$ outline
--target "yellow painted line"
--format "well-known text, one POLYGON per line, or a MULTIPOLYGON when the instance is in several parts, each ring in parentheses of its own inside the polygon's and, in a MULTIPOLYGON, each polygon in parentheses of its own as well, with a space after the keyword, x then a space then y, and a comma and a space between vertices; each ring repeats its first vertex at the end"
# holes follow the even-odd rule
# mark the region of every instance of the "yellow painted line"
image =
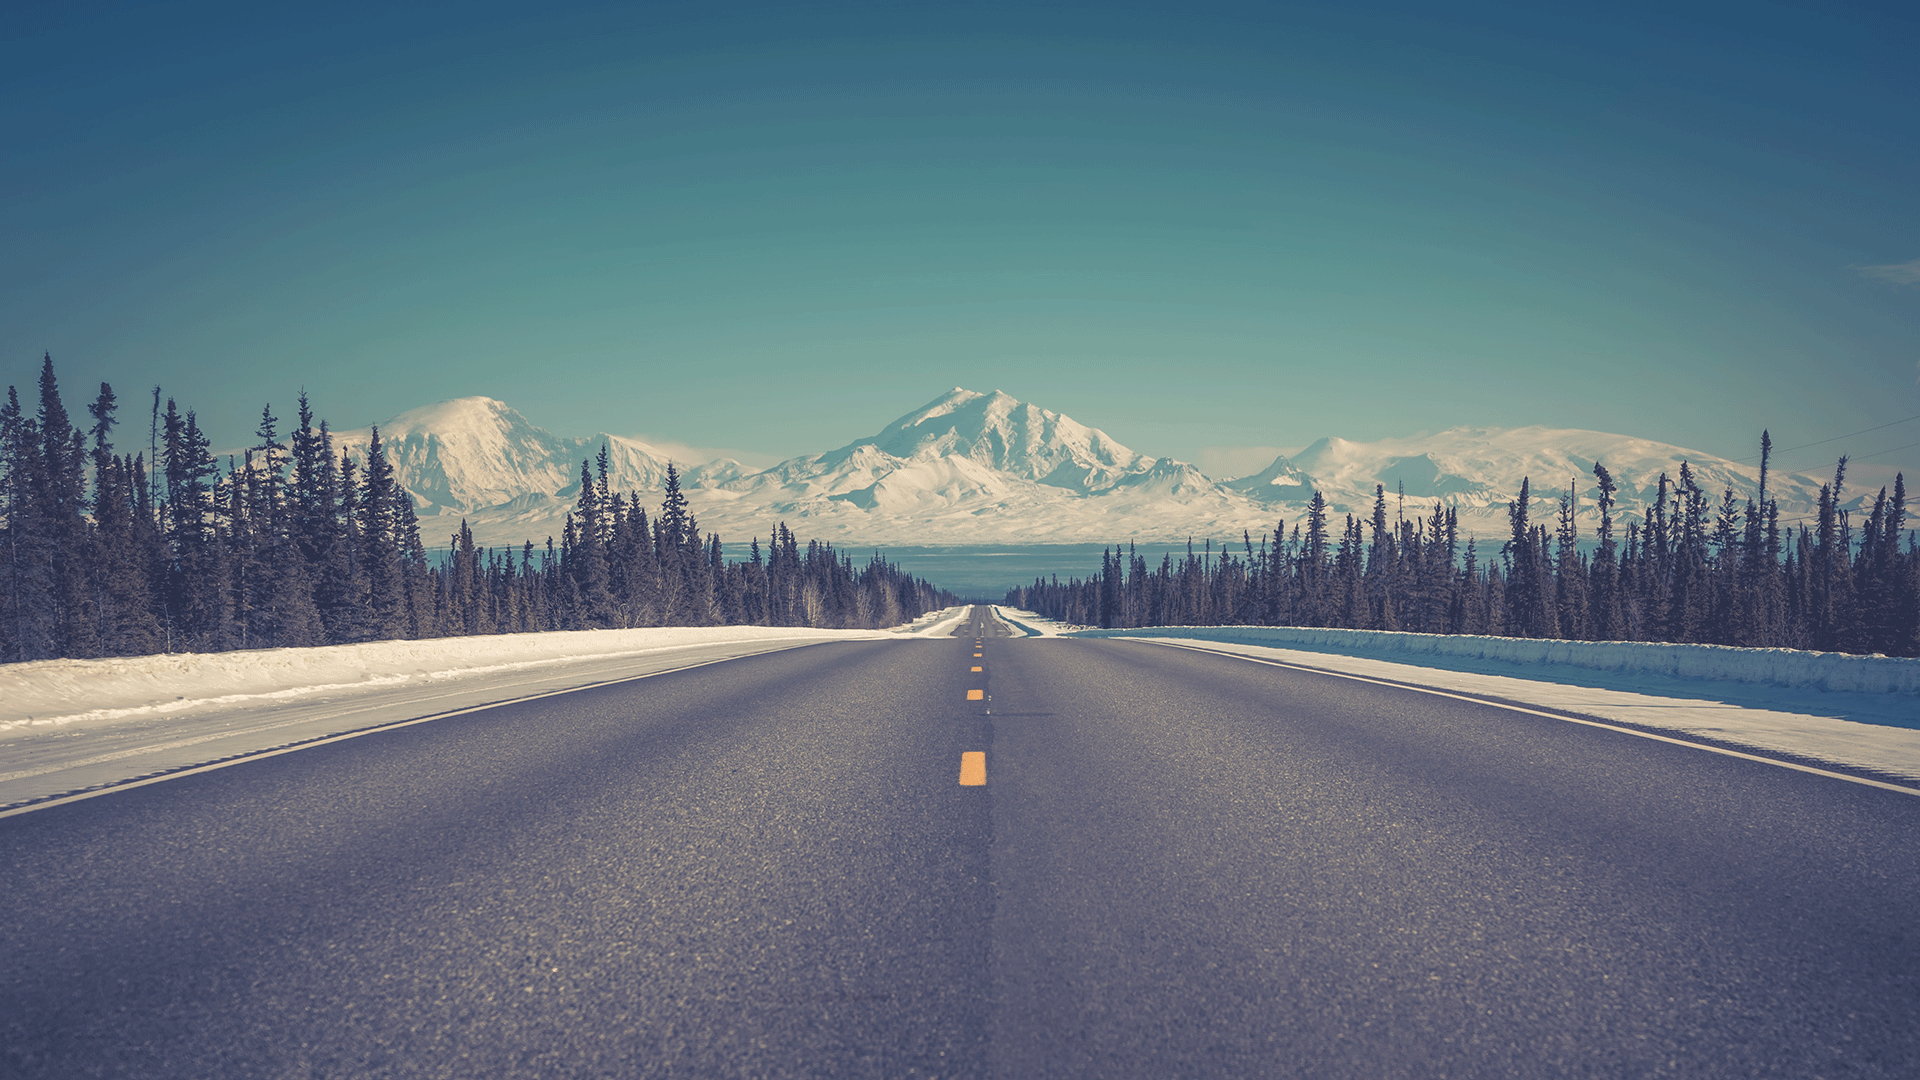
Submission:
POLYGON ((972 701, 984 700, 984 690, 980 689, 971 689, 967 691, 967 700, 972 701))
POLYGON ((985 786, 986 780, 985 753, 978 751, 963 752, 958 783, 963 786, 985 786))
POLYGON ((983 670, 981 666, 974 666, 969 669, 973 672, 980 672, 983 670))
POLYGON ((983 653, 979 652, 975 652, 974 657, 978 658, 983 656, 983 653))

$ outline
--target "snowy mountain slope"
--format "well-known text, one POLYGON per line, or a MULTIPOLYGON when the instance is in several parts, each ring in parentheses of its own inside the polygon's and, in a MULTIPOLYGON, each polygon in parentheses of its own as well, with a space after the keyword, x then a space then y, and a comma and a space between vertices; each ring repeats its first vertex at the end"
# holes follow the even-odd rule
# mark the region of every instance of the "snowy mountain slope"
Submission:
POLYGON ((1050 486, 1089 492, 1106 490, 1136 474, 1151 469, 1156 462, 1125 447, 1098 429, 1088 428, 1063 415, 1021 402, 999 391, 981 394, 958 387, 897 421, 864 443, 898 459, 964 458, 991 469, 1050 486))
MULTIPOLYGON (((1616 498, 1622 507, 1636 512, 1656 497, 1662 472, 1677 485, 1681 463, 1688 462, 1696 481, 1715 501, 1730 486, 1742 501, 1758 491, 1758 467, 1675 446, 1627 436, 1584 430, 1533 426, 1507 429, 1455 428, 1432 435, 1362 443, 1323 437, 1285 464, 1307 480, 1301 486, 1244 488, 1272 502, 1298 503, 1318 486, 1339 511, 1368 512, 1378 483, 1393 497, 1403 488, 1411 509, 1427 510, 1436 500, 1455 507, 1483 533, 1504 530, 1506 507, 1526 478, 1537 501, 1534 512, 1548 511, 1572 482, 1584 508, 1592 511, 1598 496, 1593 464, 1603 462, 1619 489, 1616 498)), ((1787 514, 1813 507, 1820 481, 1810 477, 1774 471, 1768 483, 1787 514)))
POLYGON ((1301 497, 1310 498, 1314 479, 1302 471, 1285 455, 1279 455, 1265 470, 1249 476, 1222 481, 1223 487, 1259 498, 1286 501, 1301 497))
POLYGON ((1200 524, 1260 516, 1253 507, 1184 462, 1138 454, 1105 433, 997 391, 987 394, 956 388, 869 436, 827 453, 791 458, 765 471, 719 484, 715 493, 733 496, 734 507, 694 499, 696 511, 732 517, 731 509, 756 508, 758 521, 778 516, 814 535, 893 543, 1043 543, 1140 534, 1184 535, 1200 524))
MULTIPOLYGON (((609 481, 617 489, 651 491, 664 487, 667 458, 642 442, 603 433, 590 438, 562 438, 538 427, 504 403, 487 397, 466 397, 404 412, 378 425, 385 452, 400 483, 413 495, 420 514, 461 514, 513 504, 522 512, 546 505, 545 496, 569 506, 578 492, 581 461, 594 460, 603 446, 609 450, 609 481)), ((364 464, 370 429, 334 433, 335 445, 364 464)))
MULTIPOLYGON (((765 535, 782 519, 802 535, 845 544, 971 544, 1157 541, 1266 532, 1279 517, 1296 524, 1316 489, 1324 492, 1333 515, 1370 513, 1376 484, 1384 485, 1395 510, 1403 488, 1407 514, 1427 514, 1436 500, 1456 508, 1467 531, 1486 537, 1505 535, 1508 503, 1530 477, 1536 520, 1548 521, 1568 480, 1578 485, 1583 530, 1590 534, 1596 515, 1592 462, 1603 461, 1619 484, 1621 514, 1638 513, 1655 494, 1660 472, 1676 480, 1684 459, 1713 499, 1729 485, 1743 501, 1757 488, 1757 467, 1629 436, 1539 426, 1505 429, 1455 428, 1435 435, 1361 442, 1326 437, 1250 476, 1218 483, 1187 462, 1138 453, 1099 430, 1005 394, 953 389, 869 435, 826 453, 798 456, 757 472, 727 458, 682 469, 683 485, 702 527, 733 540, 765 535)), ((510 544, 559 536, 577 494, 580 464, 609 447, 611 484, 654 508, 664 487, 667 456, 641 442, 611 435, 567 439, 539 429, 502 402, 475 396, 403 413, 379 426, 396 474, 415 498, 429 545, 467 519, 484 544, 510 544)), ((1770 482, 1787 519, 1810 513, 1821 479, 1775 471, 1770 482)), ((365 430, 335 436, 357 456, 364 456, 365 430)), ((1846 494, 1855 507, 1871 498, 1872 486, 1854 483, 1846 494)))

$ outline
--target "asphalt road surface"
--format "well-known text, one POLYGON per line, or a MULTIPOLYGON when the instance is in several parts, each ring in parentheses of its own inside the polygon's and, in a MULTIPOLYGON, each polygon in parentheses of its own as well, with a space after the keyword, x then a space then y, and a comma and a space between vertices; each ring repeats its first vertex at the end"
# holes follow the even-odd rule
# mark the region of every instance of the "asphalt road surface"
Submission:
POLYGON ((1920 1076, 1920 798, 1485 705, 1140 642, 1018 638, 986 620, 950 640, 823 644, 433 721, 0 820, 0 1077, 1185 1077, 1920 1076), (984 754, 984 783, 961 784, 966 754, 984 754))

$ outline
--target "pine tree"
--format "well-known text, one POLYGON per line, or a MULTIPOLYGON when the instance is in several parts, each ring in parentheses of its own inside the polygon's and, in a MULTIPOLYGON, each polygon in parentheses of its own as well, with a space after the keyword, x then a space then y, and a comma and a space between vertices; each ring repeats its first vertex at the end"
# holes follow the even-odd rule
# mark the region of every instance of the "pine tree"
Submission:
POLYGON ((1675 493, 1676 503, 1673 519, 1678 525, 1678 534, 1675 538, 1671 576, 1672 583, 1665 640, 1676 642, 1695 642, 1703 640, 1711 596, 1708 572, 1706 513, 1706 498, 1687 462, 1683 461, 1680 470, 1680 481, 1675 493))
POLYGON ((1740 590, 1745 608, 1739 644, 1753 646, 1775 646, 1782 642, 1782 595, 1779 563, 1781 554, 1777 523, 1777 506, 1767 496, 1771 450, 1770 432, 1762 430, 1758 487, 1755 499, 1748 502, 1744 516, 1744 548, 1741 561, 1740 590))
POLYGON ((1883 570, 1874 587, 1880 592, 1887 613, 1883 625, 1885 651, 1891 655, 1912 657, 1920 655, 1920 557, 1910 536, 1902 551, 1906 512, 1906 496, 1903 473, 1897 473, 1883 526, 1881 548, 1884 554, 1883 570))
POLYGON ((1592 469, 1600 490, 1599 501, 1600 521, 1597 530, 1598 545, 1589 571, 1590 589, 1589 609, 1591 614, 1590 630, 1596 640, 1620 640, 1628 633, 1620 600, 1617 550, 1613 534, 1613 514, 1617 486, 1611 475, 1600 462, 1596 461, 1592 469))
POLYGON ((6 405, 0 408, 0 479, 4 480, 5 531, 0 537, 0 555, 4 555, 6 580, 4 597, 0 597, 0 659, 17 662, 53 656, 57 641, 58 613, 54 605, 55 580, 48 525, 44 523, 44 509, 37 494, 44 488, 41 438, 37 421, 23 411, 17 389, 9 385, 6 405))
POLYGON ((89 579, 101 652, 108 655, 137 655, 156 651, 160 645, 158 626, 152 615, 152 596, 139 525, 141 490, 145 485, 145 476, 136 476, 134 460, 115 457, 111 440, 116 402, 111 386, 103 382, 95 402, 88 409, 95 421, 91 430, 94 477, 94 528, 88 557, 89 579))
POLYGON ((1829 651, 1841 647, 1846 636, 1847 591, 1843 584, 1847 578, 1846 552, 1843 545, 1844 513, 1840 508, 1847 457, 1839 458, 1833 482, 1821 488, 1818 500, 1816 538, 1807 569, 1809 577, 1808 598, 1810 609, 1807 617, 1809 645, 1816 650, 1829 651))
POLYGON ((163 421, 163 477, 166 494, 163 516, 169 570, 166 582, 169 647, 178 651, 222 651, 231 647, 231 584, 217 520, 220 510, 214 483, 219 470, 192 409, 181 415, 173 398, 168 400, 163 421))
POLYGON ((399 525, 396 508, 400 495, 376 425, 371 433, 357 501, 360 565, 365 575, 367 592, 367 624, 364 632, 367 640, 392 640, 406 636, 408 625, 408 592, 400 550, 399 525))
POLYGON ((257 595, 253 604, 256 644, 262 647, 298 647, 316 645, 324 641, 324 629, 314 602, 311 576, 297 546, 294 523, 294 502, 286 473, 290 460, 287 446, 278 441, 278 420, 269 405, 263 407, 254 445, 250 450, 247 472, 249 487, 248 505, 257 566, 257 595))
POLYGON ((579 620, 583 628, 605 628, 619 624, 610 587, 610 573, 607 549, 611 531, 607 517, 610 501, 607 489, 609 450, 604 444, 599 455, 599 476, 597 482, 586 461, 581 464, 579 495, 574 516, 576 532, 567 563, 567 570, 580 605, 579 620))
POLYGON ((1752 638, 1752 631, 1747 622, 1747 605, 1742 593, 1744 544, 1742 540, 1742 514, 1734 490, 1730 486, 1724 490, 1714 519, 1711 537, 1712 556, 1709 571, 1710 584, 1705 639, 1717 644, 1742 645, 1752 638))
POLYGON ((73 426, 62 402, 50 354, 44 357, 40 386, 39 426, 43 441, 41 493, 43 527, 49 529, 51 568, 56 616, 56 655, 79 657, 98 656, 100 650, 88 563, 92 539, 87 516, 85 469, 87 454, 85 434, 73 426))
POLYGON ((1530 521, 1530 478, 1523 478, 1518 498, 1509 503, 1510 539, 1503 549, 1507 569, 1505 576, 1506 628, 1514 637, 1551 637, 1555 630, 1545 563, 1543 533, 1536 533, 1530 521))
POLYGON ((1588 571, 1578 551, 1578 507, 1577 480, 1571 478, 1559 504, 1555 561, 1555 604, 1558 636, 1571 639, 1587 639, 1590 635, 1588 627, 1589 604, 1586 587, 1588 571))

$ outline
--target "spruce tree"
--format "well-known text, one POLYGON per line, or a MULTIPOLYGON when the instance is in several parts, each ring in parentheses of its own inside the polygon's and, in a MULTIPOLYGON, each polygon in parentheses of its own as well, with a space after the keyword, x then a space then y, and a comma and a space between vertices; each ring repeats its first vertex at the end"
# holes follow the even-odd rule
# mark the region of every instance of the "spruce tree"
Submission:
POLYGON ((1555 605, 1558 636, 1576 640, 1589 638, 1589 603, 1587 592, 1587 569, 1578 550, 1578 505, 1577 480, 1570 479, 1559 504, 1556 539, 1554 579, 1555 605))
POLYGON ((1598 640, 1620 640, 1628 633, 1620 603, 1617 549, 1613 534, 1616 483, 1602 463, 1595 461, 1593 472, 1599 487, 1599 523, 1597 527, 1597 545, 1589 572, 1589 605, 1591 635, 1598 640))
POLYGON ((93 502, 94 526, 88 562, 100 650, 107 655, 136 655, 154 652, 161 646, 157 623, 153 616, 148 560, 142 542, 140 520, 144 475, 137 475, 134 459, 114 456, 111 438, 116 402, 111 387, 103 382, 95 402, 88 408, 95 421, 91 430, 95 491, 93 502))
POLYGON ((408 591, 400 550, 400 527, 396 508, 400 495, 376 425, 371 431, 357 504, 359 531, 360 563, 366 578, 368 620, 365 631, 367 640, 392 640, 408 636, 408 591))
POLYGON ((1839 458, 1833 481, 1820 489, 1817 510, 1817 531, 1808 572, 1808 638, 1813 649, 1827 651, 1839 648, 1844 641, 1847 592, 1843 585, 1847 577, 1846 552, 1843 545, 1844 511, 1840 508, 1847 457, 1839 458))
POLYGON ((46 658, 56 654, 59 617, 54 604, 55 574, 43 504, 38 496, 44 486, 41 438, 37 421, 23 410, 16 387, 9 386, 6 404, 0 408, 0 480, 4 480, 4 533, 0 533, 6 578, 4 596, 0 596, 0 659, 15 662, 46 658))
POLYGON ((174 399, 167 400, 163 422, 163 478, 166 494, 163 516, 170 569, 166 584, 170 647, 177 651, 222 651, 232 646, 232 609, 231 582, 218 519, 222 511, 217 499, 218 467, 192 409, 182 415, 174 399))
POLYGON ((603 628, 618 625, 611 591, 607 547, 610 536, 606 512, 610 501, 607 490, 608 450, 603 444, 599 457, 599 477, 597 482, 586 461, 581 463, 580 488, 574 519, 576 531, 567 566, 574 594, 579 597, 581 625, 586 628, 603 628))
POLYGON ((1530 517, 1530 478, 1523 478, 1518 498, 1509 503, 1510 538, 1503 548, 1506 568, 1505 621, 1509 634, 1521 637, 1542 637, 1552 635, 1548 625, 1549 597, 1544 579, 1544 561, 1530 517))

